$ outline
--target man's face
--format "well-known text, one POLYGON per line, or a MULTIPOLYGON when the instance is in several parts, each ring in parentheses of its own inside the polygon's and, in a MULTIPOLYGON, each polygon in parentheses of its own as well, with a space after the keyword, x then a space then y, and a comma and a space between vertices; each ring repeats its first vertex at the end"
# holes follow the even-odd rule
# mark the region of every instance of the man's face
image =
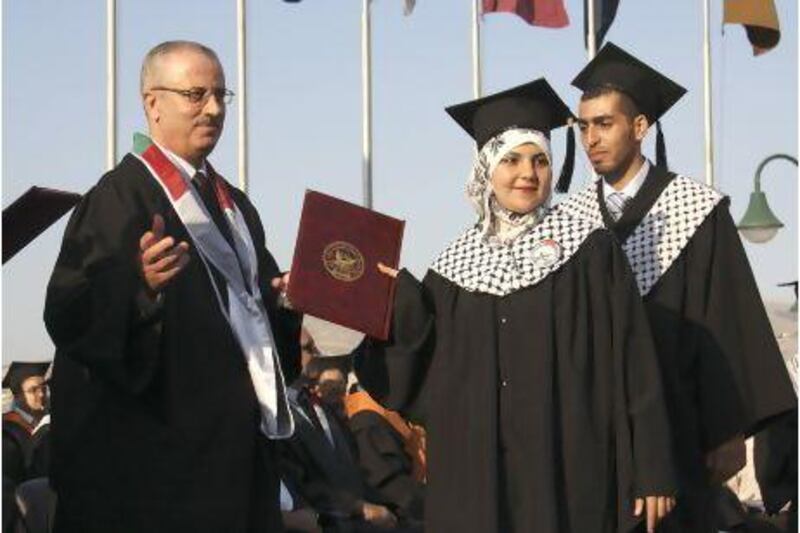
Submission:
POLYGON ((21 387, 22 395, 26 404, 28 409, 32 412, 40 412, 44 410, 46 405, 47 395, 46 385, 42 376, 33 376, 23 380, 21 387))
POLYGON ((610 92, 590 99, 581 101, 579 107, 579 118, 578 122, 583 146, 594 169, 598 174, 606 176, 622 173, 640 153, 640 144, 646 133, 647 120, 641 115, 633 119, 625 110, 624 96, 616 92, 610 92))
POLYGON ((327 369, 320 374, 316 388, 316 393, 322 402, 331 407, 337 409, 343 405, 346 391, 346 384, 345 377, 341 371, 337 369, 327 369))
POLYGON ((211 58, 195 50, 187 49, 168 54, 159 60, 158 68, 151 87, 145 92, 145 104, 150 119, 151 133, 154 139, 191 163, 197 164, 210 154, 220 137, 223 128, 226 111, 225 103, 213 93, 225 88, 225 79, 221 66, 211 58), (155 87, 179 90, 206 90, 207 98, 195 103, 185 96, 171 91, 163 90, 151 90, 155 87))
POLYGON ((304 369, 311 360, 320 355, 320 352, 313 338, 304 327, 301 330, 300 342, 301 354, 301 365, 304 369))

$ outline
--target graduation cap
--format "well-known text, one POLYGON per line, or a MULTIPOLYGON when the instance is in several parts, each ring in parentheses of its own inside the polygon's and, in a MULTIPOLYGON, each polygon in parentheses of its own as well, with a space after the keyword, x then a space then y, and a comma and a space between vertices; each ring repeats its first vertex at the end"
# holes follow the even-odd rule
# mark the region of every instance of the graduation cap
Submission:
POLYGON ((550 131, 566 125, 570 126, 567 130, 567 148, 556 190, 563 193, 569 188, 574 164, 575 141, 571 121, 574 117, 568 107, 543 77, 533 81, 501 92, 446 108, 446 112, 475 140, 479 149, 494 137, 505 131, 513 128, 532 129, 542 132, 549 137, 550 131))
POLYGON ((79 194, 34 186, 3 210, 2 219, 3 228, 2 263, 6 262, 76 205, 81 198, 79 194))
POLYGON ((797 310, 798 287, 798 281, 792 281, 794 282, 779 283, 778 286, 781 287, 792 287, 794 290, 795 298, 796 298, 795 302, 792 307, 792 310, 795 311, 797 310))
POLYGON ((7 371, 2 381, 3 388, 10 388, 15 395, 21 390, 22 383, 27 379, 34 376, 41 376, 44 378, 51 364, 51 361, 31 362, 25 362, 15 361, 10 363, 7 371))
POLYGON ((574 79, 572 85, 585 92, 597 88, 610 88, 625 94, 633 100, 640 112, 646 116, 650 124, 656 123, 657 128, 656 149, 656 161, 659 166, 667 167, 666 149, 659 119, 688 91, 684 88, 654 69, 609 41, 574 79))

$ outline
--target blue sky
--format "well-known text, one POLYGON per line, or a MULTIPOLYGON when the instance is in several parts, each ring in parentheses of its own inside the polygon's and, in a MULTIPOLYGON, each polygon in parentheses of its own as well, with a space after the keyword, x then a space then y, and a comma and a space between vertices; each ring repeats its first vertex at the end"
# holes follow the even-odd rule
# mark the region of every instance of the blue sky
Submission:
MULTIPOLYGON (((357 203, 361 200, 360 0, 305 0, 300 3, 248 1, 248 86, 250 194, 264 221, 271 250, 286 269, 290 264, 304 190, 310 187, 357 203)), ((381 211, 408 221, 401 262, 420 277, 436 254, 474 219, 463 190, 473 148, 469 138, 442 112, 445 106, 471 99, 470 44, 470 0, 418 0, 414 14, 404 18, 401 0, 373 0, 374 206, 381 211)), ((105 171, 105 0, 65 2, 28 0, 3 2, 2 191, 4 208, 33 184, 85 193, 105 171)), ((731 212, 738 221, 746 206, 757 164, 776 151, 797 155, 798 79, 797 2, 777 0, 783 38, 775 51, 754 58, 741 26, 721 26, 722 0, 713 0, 712 24, 717 187, 731 196, 731 212)), ((702 3, 655 0, 623 0, 608 38, 672 77, 690 90, 663 121, 672 169, 704 181, 702 66, 702 3)), ((129 151, 132 133, 145 127, 137 90, 140 61, 149 48, 166 39, 193 39, 217 49, 227 73, 229 87, 236 92, 235 0, 118 0, 118 154, 129 151)), ((561 31, 530 27, 514 15, 486 15, 483 24, 484 92, 493 92, 545 75, 571 106, 580 95, 568 83, 586 61, 582 35, 582 0, 566 0, 572 24, 561 31)), ((41 321, 45 290, 66 222, 66 217, 3 267, 3 360, 51 358, 53 348, 41 321)), ((774 212, 787 226, 766 245, 745 245, 764 298, 790 300, 790 293, 774 285, 797 278, 797 170, 781 160, 766 168, 763 184, 774 212)), ((236 183, 236 102, 229 111, 225 133, 211 159, 218 170, 236 183)), ((575 182, 580 185, 588 176, 586 160, 580 149, 575 182)), ((553 139, 556 162, 563 156, 563 134, 553 139)), ((646 150, 652 155, 652 134, 646 150)))

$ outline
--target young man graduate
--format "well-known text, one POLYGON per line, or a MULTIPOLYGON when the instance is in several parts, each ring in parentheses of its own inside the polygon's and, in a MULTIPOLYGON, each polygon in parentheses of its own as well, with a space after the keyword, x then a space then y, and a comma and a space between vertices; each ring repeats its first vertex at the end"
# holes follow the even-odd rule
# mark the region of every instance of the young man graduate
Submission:
POLYGON ((45 322, 56 347, 52 389, 52 483, 58 495, 56 532, 142 532, 173 531, 218 532, 282 531, 278 501, 279 483, 273 452, 274 440, 291 436, 294 427, 284 391, 281 362, 297 362, 300 318, 277 306, 277 290, 286 283, 268 250, 258 213, 245 195, 219 176, 207 160, 220 137, 231 92, 226 87, 222 66, 213 50, 194 42, 176 41, 159 44, 148 53, 142 66, 141 93, 151 137, 137 135, 132 150, 86 194, 71 217, 47 292, 45 322))
POLYGON ((649 128, 686 92, 683 88, 609 42, 572 82, 583 91, 578 114, 582 143, 600 179, 564 202, 560 208, 602 223, 617 235, 635 275, 638 288, 645 302, 662 369, 668 410, 673 428, 673 446, 678 472, 679 487, 677 511, 662 524, 663 531, 706 532, 713 530, 714 488, 744 465, 744 437, 759 429, 771 418, 794 408, 796 399, 736 229, 728 211, 729 200, 719 192, 667 170, 663 137, 658 124, 657 163, 652 165, 641 153, 641 144, 649 128))

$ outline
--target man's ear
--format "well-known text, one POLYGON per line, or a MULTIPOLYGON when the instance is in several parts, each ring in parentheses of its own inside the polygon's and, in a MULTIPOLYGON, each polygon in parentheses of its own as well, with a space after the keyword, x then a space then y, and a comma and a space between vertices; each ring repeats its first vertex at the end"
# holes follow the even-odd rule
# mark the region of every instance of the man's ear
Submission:
POLYGON ((154 93, 150 92, 146 92, 143 96, 143 103, 145 111, 147 117, 154 122, 159 122, 160 118, 159 113, 157 102, 157 99, 154 93))
POLYGON ((648 120, 644 114, 640 114, 633 118, 633 123, 634 135, 637 141, 642 142, 647 134, 647 131, 650 125, 648 120))

